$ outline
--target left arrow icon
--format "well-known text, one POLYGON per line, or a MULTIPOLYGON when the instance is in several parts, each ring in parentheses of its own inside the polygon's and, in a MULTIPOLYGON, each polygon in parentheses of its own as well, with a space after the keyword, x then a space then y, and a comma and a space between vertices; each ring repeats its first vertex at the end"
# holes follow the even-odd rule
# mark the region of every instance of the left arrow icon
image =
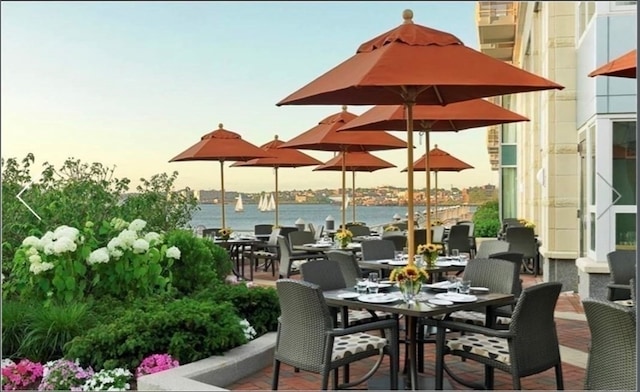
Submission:
POLYGON ((41 221, 42 220, 40 216, 21 198, 21 195, 30 187, 31 183, 30 183, 26 185, 25 185, 23 189, 16 195, 16 197, 20 202, 26 206, 33 215, 41 221))

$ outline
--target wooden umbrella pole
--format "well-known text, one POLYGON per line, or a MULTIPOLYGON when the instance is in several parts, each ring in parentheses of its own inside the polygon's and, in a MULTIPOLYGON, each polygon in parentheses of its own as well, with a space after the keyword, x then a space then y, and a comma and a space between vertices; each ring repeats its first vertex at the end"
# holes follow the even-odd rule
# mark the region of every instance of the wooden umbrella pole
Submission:
POLYGON ((279 201, 278 180, 278 167, 276 166, 274 167, 275 173, 275 226, 278 226, 279 218, 279 201))
POLYGON ((426 242, 431 244, 431 219, 430 186, 430 171, 429 160, 430 138, 430 133, 428 129, 425 132, 425 144, 426 152, 425 161, 426 183, 426 191, 427 195, 426 202, 426 223, 425 221, 426 229, 426 242))
POLYGON ((352 170, 352 195, 351 199, 352 207, 353 221, 355 224, 356 220, 356 212, 355 193, 355 170, 352 170))
POLYGON ((342 228, 346 230, 346 157, 347 151, 345 150, 342 154, 342 171, 341 169, 342 177, 342 209, 341 213, 342 217, 342 228))
POLYGON ((415 104, 415 99, 405 100, 405 104, 407 116, 407 146, 408 150, 407 155, 407 160, 408 164, 407 169, 407 192, 408 196, 407 203, 408 217, 407 236, 408 258, 408 264, 413 266, 414 262, 415 247, 414 228, 414 214, 413 191, 413 127, 413 108, 415 104))
POLYGON ((225 198, 224 177, 224 160, 220 160, 221 185, 221 197, 222 213, 221 218, 222 216, 222 228, 226 228, 225 209, 225 198))
POLYGON ((434 171, 434 175, 435 185, 434 183, 435 191, 434 200, 435 218, 437 220, 441 220, 439 219, 438 206, 438 171, 436 170, 434 171))

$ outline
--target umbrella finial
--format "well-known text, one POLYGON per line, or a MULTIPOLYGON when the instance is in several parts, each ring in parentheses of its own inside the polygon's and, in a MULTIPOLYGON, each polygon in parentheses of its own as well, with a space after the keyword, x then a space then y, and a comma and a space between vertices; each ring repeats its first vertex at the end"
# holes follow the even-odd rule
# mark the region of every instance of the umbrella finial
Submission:
POLYGON ((414 22, 412 20, 413 16, 413 11, 409 9, 405 9, 402 14, 402 16, 404 20, 403 24, 409 24, 414 22))
POLYGON ((342 111, 345 112, 347 111, 347 105, 343 105, 342 107, 342 111))
POLYGON ((278 140, 278 136, 277 133, 274 137, 275 140, 278 140))
POLYGON ((438 148, 438 145, 436 144, 435 143, 434 148, 438 148))
POLYGON ((219 129, 223 129, 223 124, 221 123, 218 124, 219 129))

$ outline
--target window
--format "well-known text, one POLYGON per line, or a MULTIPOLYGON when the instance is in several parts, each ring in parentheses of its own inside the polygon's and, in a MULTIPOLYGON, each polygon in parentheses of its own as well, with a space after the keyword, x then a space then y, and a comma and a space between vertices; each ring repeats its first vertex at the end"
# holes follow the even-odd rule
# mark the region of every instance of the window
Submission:
POLYGON ((588 135, 590 142, 591 146, 590 151, 590 169, 589 169, 591 177, 590 186, 591 190, 590 195, 590 205, 595 206, 596 202, 596 145, 595 125, 591 125, 588 130, 589 135, 588 135))
POLYGON ((618 213, 616 216, 615 226, 616 232, 616 250, 636 250, 636 214, 632 213, 618 213))
POLYGON ((614 121, 612 124, 612 180, 613 190, 612 201, 617 205, 636 205, 636 156, 635 152, 636 146, 636 121, 614 121))
POLYGON ((518 190, 517 179, 517 169, 514 167, 503 167, 501 170, 501 184, 502 218, 514 218, 518 217, 517 210, 517 194, 518 190))
POLYGON ((586 30, 587 26, 593 17, 595 13, 595 2, 591 1, 582 1, 577 3, 577 10, 576 14, 577 20, 576 22, 577 30, 576 38, 579 40, 583 35, 586 30))

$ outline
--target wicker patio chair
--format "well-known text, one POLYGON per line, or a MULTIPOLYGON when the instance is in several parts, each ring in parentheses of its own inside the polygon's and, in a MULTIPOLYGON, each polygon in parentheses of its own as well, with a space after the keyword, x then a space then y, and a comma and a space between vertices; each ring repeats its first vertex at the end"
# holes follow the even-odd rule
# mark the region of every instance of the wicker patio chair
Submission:
POLYGON ((338 262, 346 285, 346 287, 353 287, 357 284, 357 279, 363 277, 363 273, 352 251, 331 250, 324 253, 329 260, 334 260, 338 262))
POLYGON ((607 254, 607 261, 609 266, 611 281, 607 286, 608 291, 607 295, 607 299, 611 301, 629 299, 631 294, 630 292, 631 288, 629 283, 630 279, 635 278, 636 274, 636 258, 635 251, 621 250, 616 250, 607 254))
POLYGON ((320 389, 328 390, 329 376, 333 370, 333 389, 348 388, 368 380, 378 369, 386 354, 390 361, 390 389, 398 389, 398 325, 396 319, 382 320, 345 328, 334 328, 332 318, 319 286, 308 282, 286 279, 279 279, 276 284, 281 312, 278 322, 277 337, 274 355, 272 390, 278 390, 280 364, 284 363, 298 369, 321 374, 322 379, 320 389), (339 384, 338 368, 366 358, 375 356, 379 357, 370 370, 359 379, 348 383, 339 384), (384 330, 384 337, 366 332, 384 330))
POLYGON ((480 242, 478 250, 474 258, 489 258, 490 254, 501 252, 507 252, 509 249, 509 243, 505 241, 499 240, 485 240, 480 242))
POLYGON ((538 246, 533 227, 532 228, 521 226, 509 226, 506 230, 505 240, 510 244, 509 248, 509 252, 523 253, 523 267, 525 272, 531 273, 535 276, 539 275, 540 265, 540 260, 538 252, 538 246))
POLYGON ((354 237, 359 236, 367 236, 371 235, 371 231, 370 227, 364 225, 360 225, 356 224, 357 225, 351 225, 347 224, 346 226, 348 230, 352 233, 354 237))
POLYGON ((447 240, 447 249, 450 253, 452 249, 458 249, 460 253, 471 253, 471 248, 472 250, 469 234, 469 226, 462 224, 456 224, 450 228, 449 234, 447 240))
POLYGON ((447 320, 437 321, 438 326, 436 350, 436 389, 442 389, 444 370, 456 381, 470 388, 492 389, 494 384, 494 368, 511 374, 514 390, 521 389, 521 378, 542 372, 555 367, 556 387, 559 391, 564 389, 559 345, 554 317, 554 309, 563 284, 556 282, 547 282, 538 284, 524 289, 514 311, 508 330, 500 330, 447 320), (446 364, 445 356, 452 355, 485 364, 485 376, 484 385, 479 385, 462 379, 453 373, 446 364), (464 335, 446 339, 446 328, 456 331, 465 331, 464 335))
POLYGON ((292 255, 289 250, 290 248, 287 239, 280 235, 277 240, 278 242, 278 252, 280 257, 279 264, 279 278, 289 278, 289 277, 300 273, 300 265, 312 259, 322 258, 325 256, 320 253, 312 254, 292 255))
POLYGON ((403 251, 407 244, 407 238, 405 235, 398 232, 386 232, 382 234, 382 239, 392 241, 394 244, 396 252, 397 251, 403 251))
POLYGON ((393 242, 389 240, 383 239, 375 239, 373 240, 366 240, 361 242, 362 260, 369 260, 394 259, 395 255, 395 246, 393 242))
POLYGON ((637 354, 636 349, 636 315, 635 308, 622 306, 611 302, 592 298, 586 298, 582 302, 591 335, 591 343, 589 351, 585 377, 585 390, 637 390, 636 377, 637 354))

